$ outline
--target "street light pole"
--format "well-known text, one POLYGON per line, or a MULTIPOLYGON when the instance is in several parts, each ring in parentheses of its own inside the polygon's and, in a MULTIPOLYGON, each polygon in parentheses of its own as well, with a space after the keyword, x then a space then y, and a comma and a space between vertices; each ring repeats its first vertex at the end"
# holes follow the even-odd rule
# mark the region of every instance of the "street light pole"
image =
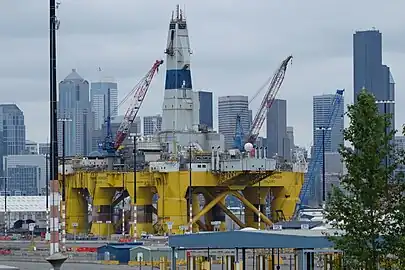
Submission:
POLYGON ((190 141, 189 150, 189 192, 188 197, 189 195, 189 232, 192 233, 193 231, 193 226, 192 222, 193 216, 192 209, 193 211, 192 202, 192 146, 190 141))
POLYGON ((133 198, 133 233, 134 241, 138 240, 137 239, 137 204, 136 206, 137 198, 136 200, 137 192, 137 171, 137 144, 136 146, 137 140, 137 136, 135 133, 134 137, 133 148, 133 174, 134 174, 133 179, 134 183, 133 198))
POLYGON ((45 235, 46 240, 49 240, 49 227, 50 223, 49 214, 49 150, 47 150, 46 154, 45 152, 46 173, 45 171, 46 177, 46 185, 45 189, 46 201, 46 237, 45 235))
POLYGON ((322 187, 323 189, 322 200, 324 204, 326 200, 326 178, 325 161, 326 160, 325 155, 325 129, 322 129, 322 157, 323 161, 322 172, 322 176, 323 185, 322 187))

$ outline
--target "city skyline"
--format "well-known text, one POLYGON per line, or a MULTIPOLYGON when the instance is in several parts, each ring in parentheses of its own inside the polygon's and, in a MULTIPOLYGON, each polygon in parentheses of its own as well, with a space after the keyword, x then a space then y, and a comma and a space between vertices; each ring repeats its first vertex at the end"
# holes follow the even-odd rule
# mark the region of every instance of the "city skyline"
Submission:
MULTIPOLYGON (((289 101, 289 126, 294 126, 297 136, 296 140, 298 145, 308 146, 312 140, 311 127, 311 100, 313 95, 333 92, 336 88, 346 88, 346 103, 352 103, 352 35, 356 30, 370 29, 374 26, 383 33, 384 45, 384 63, 390 66, 399 89, 405 82, 399 74, 405 61, 400 33, 397 29, 398 21, 393 22, 388 19, 395 16, 401 9, 399 4, 392 3, 369 6, 367 19, 358 20, 358 14, 367 2, 358 0, 355 4, 344 1, 337 4, 327 4, 321 1, 285 3, 268 3, 260 2, 254 7, 244 4, 235 4, 229 12, 210 1, 206 3, 191 3, 187 5, 187 18, 192 34, 191 43, 193 50, 193 77, 195 89, 209 89, 214 92, 216 106, 218 96, 236 94, 247 95, 255 91, 273 72, 280 60, 291 52, 294 56, 293 66, 287 73, 286 79, 278 97, 289 101), (253 27, 258 31, 249 31, 249 42, 233 42, 231 47, 221 44, 223 40, 237 40, 241 38, 228 26, 237 24, 239 31, 253 27), (291 17, 292 12, 299 17, 284 23, 271 33, 264 31, 263 27, 291 17), (337 12, 345 12, 346 16, 342 16, 334 20, 323 20, 337 12), (213 15, 209 22, 201 13, 202 9, 213 15), (268 11, 274 10, 274 16, 257 16, 268 11), (250 70, 240 69, 240 65, 248 65, 250 70), (321 26, 314 27, 319 20, 325 21, 321 26), (308 34, 303 35, 303 29, 311 29, 308 34), (209 27, 210 31, 203 30, 212 25, 222 27, 209 27), (241 24, 240 17, 247 19, 241 24), (275 40, 272 36, 281 37, 275 40)), ((102 67, 109 74, 114 75, 120 86, 120 98, 128 92, 155 59, 163 56, 165 44, 161 37, 167 34, 167 15, 176 1, 168 1, 158 7, 153 4, 142 3, 136 10, 143 10, 135 19, 131 12, 117 8, 113 3, 104 2, 92 7, 85 3, 63 3, 58 11, 61 27, 58 33, 58 82, 74 67, 88 80, 93 81, 98 77, 98 66, 102 67), (89 8, 94 11, 95 17, 79 15, 89 8), (83 24, 92 29, 91 33, 84 32, 83 24), (101 19, 108 13, 108 22, 101 19), (106 40, 105 35, 114 35, 106 40)), ((2 12, 1 20, 16 26, 12 33, 6 29, 2 30, 4 41, 1 46, 2 51, 7 51, 1 68, 5 87, 14 91, 1 97, 0 103, 16 102, 27 115, 27 138, 37 141, 46 141, 48 122, 35 119, 48 119, 47 29, 47 21, 39 18, 45 18, 47 12, 46 3, 20 5, 8 1, 4 10, 11 10, 15 13, 2 12), (22 67, 16 64, 23 61, 28 63, 22 67), (31 10, 30 14, 25 14, 23 10, 31 10)), ((163 101, 164 75, 162 71, 155 80, 139 116, 154 115, 158 112, 154 103, 163 101)), ((397 127, 403 123, 401 108, 397 108, 397 127)), ((252 103, 253 114, 257 111, 258 103, 252 103)), ((398 91, 397 99, 402 100, 405 95, 398 91)), ((126 5, 132 6, 129 0, 126 5)))

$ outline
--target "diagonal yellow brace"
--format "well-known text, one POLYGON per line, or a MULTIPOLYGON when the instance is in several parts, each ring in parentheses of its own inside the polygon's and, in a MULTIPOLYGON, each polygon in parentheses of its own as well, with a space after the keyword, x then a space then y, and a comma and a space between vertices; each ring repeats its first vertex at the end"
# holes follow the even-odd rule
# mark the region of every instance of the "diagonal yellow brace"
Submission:
POLYGON ((193 224, 203 216, 210 210, 220 201, 228 194, 230 193, 230 191, 226 191, 220 194, 203 208, 192 220, 192 224, 193 224))
MULTIPOLYGON (((246 226, 241 220, 237 218, 235 214, 233 214, 220 200, 217 204, 225 213, 226 214, 241 228, 245 228, 246 226)), ((208 196, 212 201, 214 198, 214 197, 208 190, 204 189, 204 194, 208 196)))
POLYGON ((261 218, 267 225, 272 226, 273 224, 271 221, 252 204, 244 197, 239 193, 234 191, 232 191, 231 194, 238 198, 240 200, 244 203, 246 207, 250 208, 256 215, 260 215, 261 218))

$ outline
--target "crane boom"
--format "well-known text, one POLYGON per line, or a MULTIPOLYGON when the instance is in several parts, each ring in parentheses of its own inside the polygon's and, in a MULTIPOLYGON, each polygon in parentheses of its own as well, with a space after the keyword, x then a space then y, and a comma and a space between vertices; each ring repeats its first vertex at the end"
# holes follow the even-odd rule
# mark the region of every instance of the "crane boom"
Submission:
POLYGON ((114 148, 118 149, 127 136, 129 132, 130 127, 136 117, 145 97, 148 90, 151 82, 154 76, 158 70, 159 66, 163 64, 163 60, 156 60, 152 67, 148 72, 134 88, 131 92, 135 92, 133 98, 131 99, 131 103, 127 110, 123 120, 120 125, 117 131, 114 144, 114 148))
POLYGON ((268 89, 264 97, 257 113, 252 123, 249 134, 248 138, 248 142, 253 144, 256 140, 263 125, 264 121, 266 117, 266 112, 268 108, 270 108, 283 82, 288 64, 292 58, 291 54, 282 62, 280 66, 276 71, 273 77, 270 82, 268 89))

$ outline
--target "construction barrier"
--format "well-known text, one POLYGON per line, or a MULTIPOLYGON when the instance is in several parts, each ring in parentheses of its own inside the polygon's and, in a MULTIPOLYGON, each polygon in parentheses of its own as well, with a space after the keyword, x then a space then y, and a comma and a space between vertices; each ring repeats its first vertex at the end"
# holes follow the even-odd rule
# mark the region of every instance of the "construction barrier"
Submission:
POLYGON ((109 265, 119 265, 119 261, 115 260, 110 260, 108 261, 102 261, 102 264, 109 265))
POLYGON ((95 247, 79 247, 75 248, 76 253, 77 252, 86 253, 93 253, 97 252, 97 248, 95 247))
MULTIPOLYGON (((128 262, 128 266, 154 266, 158 267, 163 261, 163 257, 161 260, 157 261, 130 261, 128 262)), ((178 259, 180 260, 176 260, 176 265, 181 266, 183 266, 187 264, 187 262, 186 260, 178 259)), ((166 260, 167 261, 163 264, 166 264, 166 266, 170 266, 170 261, 166 260)))

